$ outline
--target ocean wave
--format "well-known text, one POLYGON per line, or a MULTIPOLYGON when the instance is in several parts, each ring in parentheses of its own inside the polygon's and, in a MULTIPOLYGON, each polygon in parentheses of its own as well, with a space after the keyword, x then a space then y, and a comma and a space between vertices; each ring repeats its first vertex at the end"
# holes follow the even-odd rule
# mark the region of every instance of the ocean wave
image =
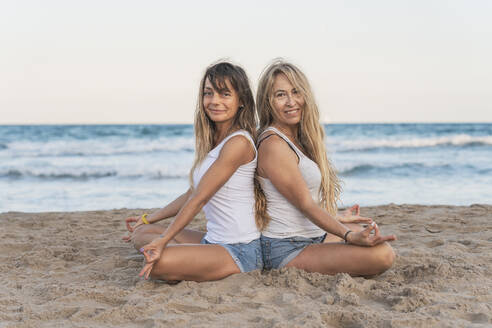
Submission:
POLYGON ((437 174, 450 173, 456 169, 478 170, 474 167, 469 165, 459 168, 453 166, 449 164, 435 165, 428 165, 420 163, 401 163, 403 164, 389 165, 382 165, 362 164, 340 171, 339 174, 346 177, 351 176, 359 176, 365 174, 369 176, 382 175, 389 176, 387 175, 400 176, 410 176, 418 174, 437 174))
POLYGON ((188 177, 188 172, 181 170, 155 170, 144 173, 140 172, 128 172, 113 170, 89 171, 81 171, 74 169, 59 169, 31 170, 7 169, 9 170, 0 171, 0 178, 15 179, 33 178, 43 180, 89 180, 106 178, 111 177, 115 177, 119 179, 137 179, 142 178, 163 180, 167 179, 182 178, 188 177))
POLYGON ((448 146, 457 147, 467 147, 492 146, 492 136, 474 136, 463 134, 458 135, 440 137, 422 138, 396 139, 355 140, 351 141, 343 141, 339 143, 333 142, 334 145, 337 150, 342 152, 353 151, 368 151, 380 149, 392 149, 415 148, 444 147, 448 146))
POLYGON ((32 157, 73 156, 107 156, 148 153, 165 152, 194 152, 194 142, 193 138, 181 137, 175 138, 164 138, 151 140, 139 139, 127 139, 119 138, 111 140, 57 140, 45 142, 28 142, 24 141, 18 142, 13 142, 9 144, 9 152, 11 157, 19 157, 28 156, 32 157))
POLYGON ((68 180, 66 179, 79 180, 99 179, 113 177, 120 179, 149 179, 158 180, 165 179, 188 178, 189 166, 184 163, 169 163, 165 165, 158 163, 152 165, 140 162, 132 163, 137 165, 109 166, 90 166, 90 164, 85 165, 55 166, 51 163, 48 163, 44 166, 32 166, 21 168, 15 166, 11 166, 0 170, 0 178, 15 179, 33 178, 43 180, 68 180))
POLYGON ((36 178, 43 179, 87 179, 102 178, 114 176, 118 174, 114 171, 102 172, 88 173, 90 172, 70 173, 39 173, 33 172, 29 170, 20 170, 12 169, 5 172, 0 172, 0 177, 5 178, 13 178, 18 179, 26 177, 36 178))

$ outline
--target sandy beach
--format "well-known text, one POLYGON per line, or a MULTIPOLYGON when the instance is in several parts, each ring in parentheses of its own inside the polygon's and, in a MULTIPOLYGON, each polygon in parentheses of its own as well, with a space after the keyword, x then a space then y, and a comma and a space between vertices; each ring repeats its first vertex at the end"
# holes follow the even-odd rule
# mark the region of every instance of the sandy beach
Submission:
MULTIPOLYGON (((464 207, 444 206, 392 205, 362 208, 362 214, 374 218, 384 232, 397 234, 398 240, 392 244, 397 253, 396 265, 384 274, 371 278, 353 278, 346 274, 327 276, 291 269, 233 275, 221 281, 201 283, 183 282, 173 285, 158 281, 145 281, 137 276, 142 266, 143 257, 121 238, 125 233, 123 218, 152 209, 125 209, 106 211, 34 213, 11 212, 0 214, 0 327, 488 327, 492 325, 492 205, 473 205, 464 207)), ((197 217, 191 224, 192 228, 205 230, 205 220, 197 217)))

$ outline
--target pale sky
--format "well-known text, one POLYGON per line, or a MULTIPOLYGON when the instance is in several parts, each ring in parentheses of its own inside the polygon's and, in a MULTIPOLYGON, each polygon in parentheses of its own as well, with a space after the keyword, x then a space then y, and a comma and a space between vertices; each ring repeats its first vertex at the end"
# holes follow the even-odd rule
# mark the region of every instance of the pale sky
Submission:
POLYGON ((283 57, 303 69, 311 83, 325 122, 492 122, 492 0, 418 0, 400 1, 396 0, 282 1, 123 1, 13 0, 0 2, 0 124, 89 123, 192 123, 200 79, 206 67, 220 58, 228 58, 246 69, 255 89, 262 69, 275 57, 283 57))

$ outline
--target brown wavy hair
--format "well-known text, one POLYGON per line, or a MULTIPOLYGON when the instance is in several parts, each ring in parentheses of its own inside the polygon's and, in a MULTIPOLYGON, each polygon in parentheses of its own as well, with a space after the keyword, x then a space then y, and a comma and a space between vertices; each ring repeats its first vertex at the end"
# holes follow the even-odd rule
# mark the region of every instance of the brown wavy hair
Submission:
MULTIPOLYGON (((297 138, 308 157, 318 165, 321 173, 321 182, 319 190, 319 196, 320 206, 327 210, 334 217, 337 212, 337 204, 341 191, 340 181, 333 166, 327 156, 325 142, 325 135, 323 126, 320 123, 320 117, 318 107, 316 103, 309 83, 306 77, 298 67, 281 59, 275 59, 263 72, 259 82, 256 100, 257 100, 257 109, 259 120, 259 136, 267 128, 273 124, 275 120, 275 112, 273 108, 273 87, 276 77, 280 74, 284 74, 292 85, 300 92, 304 99, 305 103, 299 125, 297 138)), ((256 173, 255 182, 256 224, 260 230, 264 230, 268 225, 271 219, 267 212, 267 203, 256 173)))
POLYGON ((195 158, 189 176, 191 188, 193 188, 193 173, 196 168, 213 148, 214 144, 214 136, 216 132, 216 125, 207 115, 203 103, 203 94, 206 81, 208 78, 215 90, 220 90, 226 88, 226 80, 228 80, 238 95, 240 106, 230 130, 229 133, 242 129, 248 131, 256 141, 256 130, 257 122, 254 98, 246 72, 239 66, 226 61, 220 61, 213 64, 207 68, 200 83, 199 92, 195 114, 194 124, 195 142, 195 158))

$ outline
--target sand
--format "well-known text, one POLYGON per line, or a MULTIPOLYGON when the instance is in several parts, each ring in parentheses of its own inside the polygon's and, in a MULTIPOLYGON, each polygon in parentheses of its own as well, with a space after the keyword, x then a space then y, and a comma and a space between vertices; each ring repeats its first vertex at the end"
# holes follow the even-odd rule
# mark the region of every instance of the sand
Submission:
MULTIPOLYGON (((327 327, 492 327, 492 205, 473 205, 468 207, 401 205, 392 205, 363 208, 362 214, 374 218, 385 233, 395 233, 399 239, 392 244, 397 253, 396 265, 384 274, 370 278, 353 278, 346 274, 327 276, 294 269, 286 269, 233 275, 221 281, 200 283, 186 282, 171 285, 158 281, 145 281, 137 276, 144 258, 121 239, 125 232, 123 218, 145 211, 128 209, 103 211, 60 213, 24 213, 12 212, 0 214, 0 327, 327 327)), ((205 230, 204 218, 197 218, 190 224, 194 229, 205 230)))

